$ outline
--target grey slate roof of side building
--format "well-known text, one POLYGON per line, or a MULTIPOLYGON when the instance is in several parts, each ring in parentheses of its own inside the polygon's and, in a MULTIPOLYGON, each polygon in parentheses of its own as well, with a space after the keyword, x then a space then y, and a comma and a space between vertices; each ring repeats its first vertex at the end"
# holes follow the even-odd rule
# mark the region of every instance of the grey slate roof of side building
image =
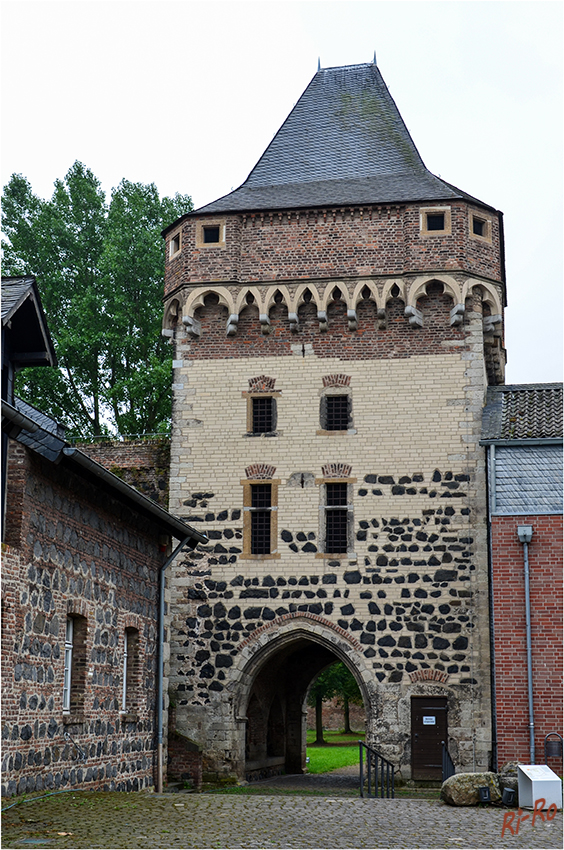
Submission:
POLYGON ((462 199, 492 208, 437 177, 427 170, 375 63, 319 70, 246 180, 237 190, 187 215, 350 204, 390 203, 414 201, 444 201, 462 199))
POLYGON ((505 385, 488 387, 486 405, 483 411, 481 442, 536 440, 562 440, 563 432, 563 385, 559 383, 505 385))

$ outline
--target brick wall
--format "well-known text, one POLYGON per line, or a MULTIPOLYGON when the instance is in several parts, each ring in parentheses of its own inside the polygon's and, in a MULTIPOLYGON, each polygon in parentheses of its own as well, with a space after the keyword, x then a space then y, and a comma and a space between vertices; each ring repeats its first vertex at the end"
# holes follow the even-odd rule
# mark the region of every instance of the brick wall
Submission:
POLYGON ((168 504, 169 470, 170 462, 170 441, 168 437, 139 440, 113 441, 109 440, 93 443, 77 443, 76 447, 133 487, 167 510, 168 504))
POLYGON ((69 460, 55 466, 19 445, 10 443, 7 537, 3 549, 2 600, 2 718, 3 770, 2 789, 3 795, 69 787, 135 790, 153 784, 155 753, 155 695, 158 570, 163 558, 158 545, 159 529, 74 471, 69 460), (136 699, 121 713, 124 637, 125 629, 137 629, 139 642, 138 663, 130 668, 138 680, 130 695, 136 699), (78 665, 71 694, 71 713, 63 712, 63 682, 66 619, 75 615, 75 658, 78 665))
MULTIPOLYGON (((499 766, 508 761, 530 762, 525 612, 524 563, 523 545, 518 541, 517 525, 533 525, 534 532, 529 551, 533 678, 536 762, 542 764, 544 736, 553 730, 562 734, 562 674, 563 664, 562 641, 562 516, 493 516, 491 525, 494 596, 495 657, 498 758, 499 766)), ((562 759, 551 759, 548 764, 558 772, 562 771, 562 759)))
POLYGON ((450 235, 422 236, 420 232, 420 205, 338 208, 225 216, 226 234, 225 247, 196 247, 197 216, 190 217, 182 224, 182 252, 167 263, 165 292, 168 296, 181 285, 209 281, 262 281, 309 278, 318 280, 329 277, 356 277, 442 270, 463 270, 495 280, 502 280, 499 256, 499 229, 497 215, 492 216, 492 243, 472 238, 469 233, 469 206, 459 201, 451 203, 452 231, 450 235))

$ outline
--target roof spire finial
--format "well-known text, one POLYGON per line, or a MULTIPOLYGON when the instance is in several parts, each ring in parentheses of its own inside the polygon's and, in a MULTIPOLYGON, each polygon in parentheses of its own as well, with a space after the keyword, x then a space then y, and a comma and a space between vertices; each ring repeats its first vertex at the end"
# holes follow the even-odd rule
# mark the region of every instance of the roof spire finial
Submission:
POLYGON ((377 64, 376 55, 376 51, 374 49, 374 54, 373 63, 376 67, 377 64))
POLYGON ((319 71, 321 70, 320 61, 320 57, 318 57, 318 66, 317 70, 319 71))

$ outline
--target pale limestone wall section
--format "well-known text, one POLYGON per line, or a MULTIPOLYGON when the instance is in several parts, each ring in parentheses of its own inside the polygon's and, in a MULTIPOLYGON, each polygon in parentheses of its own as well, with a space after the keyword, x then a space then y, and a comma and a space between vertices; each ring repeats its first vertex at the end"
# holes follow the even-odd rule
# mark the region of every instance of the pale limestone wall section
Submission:
MULTIPOLYGON (((213 508, 220 510, 219 498, 229 507, 242 504, 241 480, 248 465, 259 462, 273 464, 283 485, 294 472, 309 471, 320 477, 322 464, 340 461, 353 465, 351 475, 361 480, 366 473, 398 476, 430 469, 460 469, 467 465, 468 423, 455 403, 456 387, 465 387, 467 364, 456 355, 446 354, 377 361, 351 361, 311 357, 253 358, 230 360, 184 361, 183 368, 175 370, 175 397, 171 479, 170 511, 185 517, 193 511, 182 504, 194 489, 215 492, 213 508), (317 435, 323 375, 341 371, 351 376, 354 435, 317 435), (241 393, 248 390, 248 378, 262 374, 277 378, 278 437, 246 437, 246 400, 241 393)), ((297 508, 297 516, 309 515, 317 528, 317 502, 312 493, 310 506, 307 501, 297 508)), ((295 504, 295 492, 280 488, 280 517, 295 504)), ((401 498, 387 506, 387 510, 401 509, 406 499, 401 498)))
MULTIPOLYGON (((354 484, 354 524, 377 517, 417 517, 430 507, 453 505, 458 509, 451 520, 457 534, 474 538, 470 582, 452 584, 472 591, 472 596, 459 611, 468 615, 468 627, 470 675, 478 684, 459 684, 461 674, 452 674, 446 687, 431 683, 371 683, 369 741, 398 741, 387 749, 389 757, 398 762, 409 737, 410 697, 426 693, 450 696, 454 710, 449 719, 449 733, 457 740, 455 757, 459 767, 471 770, 486 768, 490 744, 489 641, 485 486, 483 452, 478 443, 486 380, 483 357, 482 317, 478 307, 467 315, 468 335, 462 352, 390 360, 346 361, 309 356, 259 357, 229 360, 185 361, 175 371, 174 423, 170 511, 187 519, 196 510, 183 504, 196 491, 213 493, 208 509, 215 514, 242 508, 242 485, 245 467, 255 463, 273 464, 279 481, 278 530, 313 532, 318 537, 320 521, 320 487, 293 488, 286 485, 291 474, 307 471, 320 478, 322 463, 341 462, 351 464, 354 484), (322 376, 334 373, 351 375, 354 435, 317 436, 322 376), (433 472, 469 475, 465 500, 430 499, 428 494, 393 496, 385 486, 381 498, 371 495, 372 484, 362 484, 365 474, 394 477, 423 475, 419 488, 431 489, 433 472), (263 374, 277 379, 278 437, 246 437, 246 392, 249 378, 263 374), (460 515, 460 503, 471 508, 469 516, 460 515), (369 494, 361 498, 357 492, 364 486, 369 494)), ((315 575, 374 567, 370 531, 367 541, 355 541, 355 551, 336 568, 312 554, 294 553, 278 539, 279 559, 239 560, 234 564, 210 565, 208 556, 199 562, 198 569, 228 583, 241 573, 248 577, 315 575)), ((234 715, 229 696, 209 693, 210 705, 189 705, 189 711, 178 711, 179 728, 203 746, 212 764, 241 765, 241 724, 234 715)), ((177 561, 171 576, 172 639, 171 682, 179 682, 177 655, 194 653, 193 641, 183 639, 183 621, 195 613, 198 603, 186 601, 186 589, 198 585, 198 580, 177 561)), ((341 605, 367 606, 361 597, 365 584, 348 586, 327 619, 338 622, 341 605)), ((387 584, 388 601, 400 604, 402 585, 387 584)), ((225 528, 225 523, 207 520, 200 527, 205 531, 225 528)), ((409 572, 409 567, 378 570, 393 577, 409 572)), ((236 530, 239 544, 243 521, 227 523, 236 530)), ((226 686, 229 692, 231 672, 227 671, 226 686)), ((189 348, 180 343, 179 357, 189 348)), ((374 658, 374 672, 383 665, 374 658)))

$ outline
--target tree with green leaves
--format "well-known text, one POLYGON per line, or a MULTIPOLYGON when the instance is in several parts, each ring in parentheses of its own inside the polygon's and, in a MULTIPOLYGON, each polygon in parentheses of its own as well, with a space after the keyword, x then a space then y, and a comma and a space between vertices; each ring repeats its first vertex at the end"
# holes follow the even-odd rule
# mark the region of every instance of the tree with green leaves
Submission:
POLYGON ((56 180, 51 200, 37 198, 25 176, 13 174, 3 193, 2 227, 7 240, 2 242, 4 275, 35 275, 58 357, 59 369, 26 369, 18 376, 17 394, 64 422, 75 436, 117 432, 125 434, 167 431, 170 419, 171 389, 171 358, 168 344, 160 335, 164 262, 163 228, 193 208, 189 195, 160 198, 154 184, 145 185, 124 180, 113 191, 108 205, 97 177, 81 162, 75 162, 63 180, 56 180))
POLYGON ((308 704, 316 708, 316 737, 315 744, 324 744, 322 713, 322 703, 336 696, 337 704, 344 709, 344 733, 351 733, 350 722, 350 704, 362 705, 362 696, 358 685, 353 675, 343 662, 336 662, 321 672, 310 688, 308 696, 308 704))

